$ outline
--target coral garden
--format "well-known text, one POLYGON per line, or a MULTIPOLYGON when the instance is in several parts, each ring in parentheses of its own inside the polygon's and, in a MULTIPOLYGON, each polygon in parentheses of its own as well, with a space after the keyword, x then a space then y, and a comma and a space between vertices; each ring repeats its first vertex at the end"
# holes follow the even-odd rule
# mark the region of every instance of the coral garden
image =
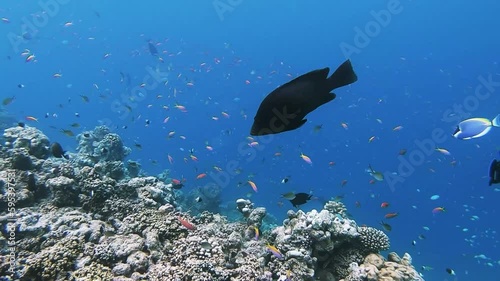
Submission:
POLYGON ((264 229, 266 209, 255 206, 249 199, 238 199, 234 208, 241 213, 239 222, 231 222, 213 210, 218 204, 220 189, 216 185, 197 190, 197 194, 184 194, 173 186, 167 171, 156 177, 142 175, 139 163, 125 159, 131 149, 124 146, 120 137, 102 126, 77 135, 78 147, 76 153, 69 153, 69 159, 52 157, 50 150, 51 141, 37 128, 26 126, 17 126, 5 130, 0 151, 0 221, 1 225, 0 280, 222 280, 272 280, 417 281, 423 280, 413 266, 411 257, 406 253, 401 257, 392 252, 385 258, 379 253, 390 249, 389 239, 384 232, 368 226, 358 226, 355 221, 348 217, 346 208, 341 202, 329 201, 321 211, 289 211, 281 226, 264 229), (208 196, 196 216, 181 212, 181 204, 190 197, 208 196))

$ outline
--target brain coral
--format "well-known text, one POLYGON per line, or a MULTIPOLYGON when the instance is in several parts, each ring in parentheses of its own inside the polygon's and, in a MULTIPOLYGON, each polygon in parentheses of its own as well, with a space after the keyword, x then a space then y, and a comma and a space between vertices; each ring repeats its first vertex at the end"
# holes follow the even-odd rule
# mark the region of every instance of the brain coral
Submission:
POLYGON ((360 234, 359 239, 365 251, 372 253, 377 253, 380 251, 386 250, 390 248, 390 242, 388 237, 383 231, 370 227, 358 227, 358 233, 360 234))

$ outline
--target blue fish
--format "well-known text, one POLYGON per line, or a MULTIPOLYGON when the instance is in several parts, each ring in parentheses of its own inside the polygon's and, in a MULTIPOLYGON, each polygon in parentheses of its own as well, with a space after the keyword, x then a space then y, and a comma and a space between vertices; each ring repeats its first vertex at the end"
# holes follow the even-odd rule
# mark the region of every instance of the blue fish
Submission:
POLYGON ((492 127, 500 127, 500 113, 492 120, 485 118, 473 118, 465 120, 459 123, 456 129, 453 134, 454 137, 458 139, 465 140, 481 137, 485 135, 490 131, 492 127))

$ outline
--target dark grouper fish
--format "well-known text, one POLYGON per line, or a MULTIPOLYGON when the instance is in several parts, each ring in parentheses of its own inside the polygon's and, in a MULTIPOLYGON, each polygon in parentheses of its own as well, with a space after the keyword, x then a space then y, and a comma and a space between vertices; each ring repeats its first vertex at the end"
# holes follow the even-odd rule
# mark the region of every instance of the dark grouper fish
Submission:
POLYGON ((158 56, 158 51, 154 44, 153 45, 152 41, 148 41, 148 47, 150 52, 152 56, 158 56))
POLYGON ((298 128, 306 122, 305 116, 320 106, 334 99, 336 95, 330 92, 334 89, 348 85, 357 81, 357 77, 352 68, 351 62, 347 60, 335 70, 336 71, 328 78, 329 68, 315 70, 300 76, 272 91, 261 103, 254 120, 250 133, 253 136, 275 134, 293 130, 298 128))
POLYGON ((68 157, 60 144, 56 142, 55 142, 51 145, 50 149, 53 156, 57 158, 61 158, 63 157, 67 159, 68 159, 68 157))

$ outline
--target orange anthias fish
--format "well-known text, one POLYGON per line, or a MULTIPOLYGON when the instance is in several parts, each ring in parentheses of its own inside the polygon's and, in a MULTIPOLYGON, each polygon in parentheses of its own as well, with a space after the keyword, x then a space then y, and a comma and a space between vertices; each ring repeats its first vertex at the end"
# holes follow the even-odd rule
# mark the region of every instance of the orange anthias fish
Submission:
POLYGON ((254 141, 250 143, 249 142, 248 146, 253 147, 259 146, 257 145, 260 144, 256 141, 254 141))
POLYGON ((312 162, 310 158, 302 153, 301 152, 300 156, 305 162, 312 165, 312 162))
POLYGON ((33 61, 35 59, 35 55, 31 54, 27 56, 25 60, 27 62, 33 61))
POLYGON ((390 204, 388 202, 384 202, 380 204, 382 205, 379 207, 383 208, 387 208, 390 204))
POLYGON ((187 112, 187 110, 185 106, 177 104, 178 105, 173 106, 182 112, 187 112))
POLYGON ((433 214, 442 213, 440 212, 444 212, 447 210, 443 207, 437 207, 433 209, 432 212, 433 214))
POLYGON ((193 224, 184 219, 179 216, 178 215, 178 219, 181 224, 186 228, 190 230, 195 230, 196 228, 193 224))
POLYGON ((25 119, 29 121, 33 121, 38 122, 38 119, 32 116, 26 116, 25 119))
POLYGON ((205 173, 199 173, 201 174, 197 175, 196 179, 201 179, 207 176, 207 174, 205 173))
POLYGON ((252 188, 255 192, 259 192, 258 191, 257 187, 255 183, 249 180, 248 183, 252 188))
POLYGON ((389 213, 384 216, 386 219, 391 219, 396 217, 400 214, 396 212, 393 213, 389 213))

